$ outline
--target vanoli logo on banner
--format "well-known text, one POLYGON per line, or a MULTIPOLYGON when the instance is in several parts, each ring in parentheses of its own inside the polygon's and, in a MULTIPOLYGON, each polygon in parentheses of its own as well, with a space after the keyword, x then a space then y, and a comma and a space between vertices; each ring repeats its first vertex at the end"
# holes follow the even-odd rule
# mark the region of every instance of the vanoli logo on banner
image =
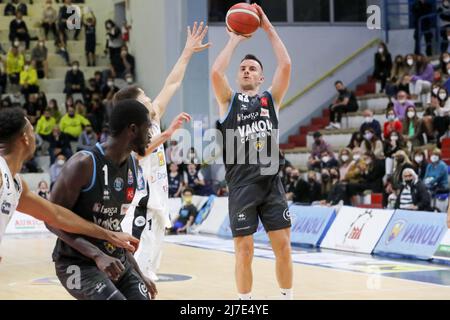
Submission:
POLYGON ((387 245, 397 238, 405 226, 407 222, 404 220, 398 220, 397 222, 396 220, 389 235, 386 240, 386 245, 387 245))

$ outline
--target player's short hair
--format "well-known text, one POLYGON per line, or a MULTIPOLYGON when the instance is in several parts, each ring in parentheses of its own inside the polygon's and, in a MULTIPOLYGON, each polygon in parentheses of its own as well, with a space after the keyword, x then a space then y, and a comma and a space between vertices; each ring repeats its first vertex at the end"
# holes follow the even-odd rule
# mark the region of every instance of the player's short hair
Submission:
POLYGON ((147 121, 149 112, 147 108, 141 103, 136 100, 131 99, 127 99, 118 102, 114 107, 111 114, 110 123, 110 128, 111 136, 115 137, 119 135, 127 128, 132 124, 139 126, 147 121))
POLYGON ((255 55, 251 54, 247 54, 241 61, 241 63, 246 60, 253 60, 257 62, 261 67, 262 70, 264 70, 263 64, 262 63, 255 55))
POLYGON ((344 85, 342 81, 341 80, 337 80, 335 83, 335 86, 339 84, 344 85))
POLYGON ((192 194, 193 196, 194 192, 193 189, 189 188, 185 188, 187 189, 184 189, 182 193, 183 195, 188 192, 192 194))
POLYGON ((133 85, 135 86, 128 86, 121 89, 114 95, 113 100, 113 105, 115 105, 119 102, 125 100, 136 100, 141 93, 141 88, 138 88, 140 87, 133 85))
POLYGON ((24 111, 24 109, 16 107, 11 108, 6 108, 0 109, 0 143, 9 143, 15 138, 22 133, 27 123, 24 111))

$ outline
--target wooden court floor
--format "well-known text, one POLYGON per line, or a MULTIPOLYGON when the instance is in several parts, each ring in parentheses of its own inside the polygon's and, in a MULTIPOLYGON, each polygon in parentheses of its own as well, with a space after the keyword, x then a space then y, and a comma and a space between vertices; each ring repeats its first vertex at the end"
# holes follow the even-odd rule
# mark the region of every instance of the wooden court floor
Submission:
MULTIPOLYGON (((299 264, 294 264, 295 279, 294 283, 295 299, 307 300, 352 299, 450 299, 450 286, 439 285, 386 277, 377 277, 377 286, 370 285, 373 278, 367 274, 299 264)), ((213 300, 218 299, 235 300, 234 269, 234 256, 229 253, 165 243, 162 263, 160 272, 166 274, 184 275, 192 278, 184 281, 158 282, 159 299, 192 300, 213 300)), ((72 299, 61 286, 55 276, 51 255, 55 239, 51 234, 31 237, 6 237, 2 245, 3 260, 0 264, 0 300, 61 300, 72 299)), ((274 274, 274 260, 255 257, 254 264, 254 287, 253 294, 255 299, 277 299, 278 292, 274 274)))

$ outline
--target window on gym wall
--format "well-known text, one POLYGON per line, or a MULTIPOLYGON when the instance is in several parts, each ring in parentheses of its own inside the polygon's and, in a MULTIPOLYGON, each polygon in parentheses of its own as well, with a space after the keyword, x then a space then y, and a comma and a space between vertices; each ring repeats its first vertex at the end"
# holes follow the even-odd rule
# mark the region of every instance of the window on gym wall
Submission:
POLYGON ((367 8, 367 0, 334 0, 334 20, 337 22, 363 22, 367 20, 367 16, 366 12, 367 8))
POLYGON ((256 3, 261 6, 264 10, 264 11, 270 20, 274 22, 287 22, 287 0, 252 0, 251 3, 256 3))
POLYGON ((330 22, 330 0, 294 0, 294 22, 330 22))
POLYGON ((209 21, 212 22, 224 22, 225 20, 226 14, 230 7, 231 7, 236 4, 241 2, 245 2, 245 0, 209 0, 209 21))

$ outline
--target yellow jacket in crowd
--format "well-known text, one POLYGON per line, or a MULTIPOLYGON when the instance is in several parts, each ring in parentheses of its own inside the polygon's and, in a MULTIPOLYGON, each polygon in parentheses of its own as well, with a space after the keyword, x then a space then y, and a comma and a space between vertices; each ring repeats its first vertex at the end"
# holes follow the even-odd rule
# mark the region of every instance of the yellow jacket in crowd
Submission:
POLYGON ((36 128, 36 133, 40 135, 47 136, 51 134, 53 129, 56 125, 56 120, 53 116, 48 119, 47 120, 45 116, 43 116, 38 120, 36 128))
POLYGON ((25 68, 24 69, 20 74, 20 85, 37 85, 38 83, 38 76, 37 71, 34 67, 30 66, 29 65, 29 69, 25 68))
POLYGON ((67 114, 66 114, 61 118, 60 125, 60 131, 71 136, 75 138, 78 138, 81 134, 83 130, 83 126, 85 126, 90 125, 90 121, 84 117, 78 114, 75 114, 73 118, 71 117, 67 114))
POLYGON ((8 75, 16 73, 20 73, 22 71, 24 64, 24 56, 21 54, 16 55, 18 56, 14 56, 12 52, 10 50, 7 55, 6 64, 7 65, 6 70, 8 75))

